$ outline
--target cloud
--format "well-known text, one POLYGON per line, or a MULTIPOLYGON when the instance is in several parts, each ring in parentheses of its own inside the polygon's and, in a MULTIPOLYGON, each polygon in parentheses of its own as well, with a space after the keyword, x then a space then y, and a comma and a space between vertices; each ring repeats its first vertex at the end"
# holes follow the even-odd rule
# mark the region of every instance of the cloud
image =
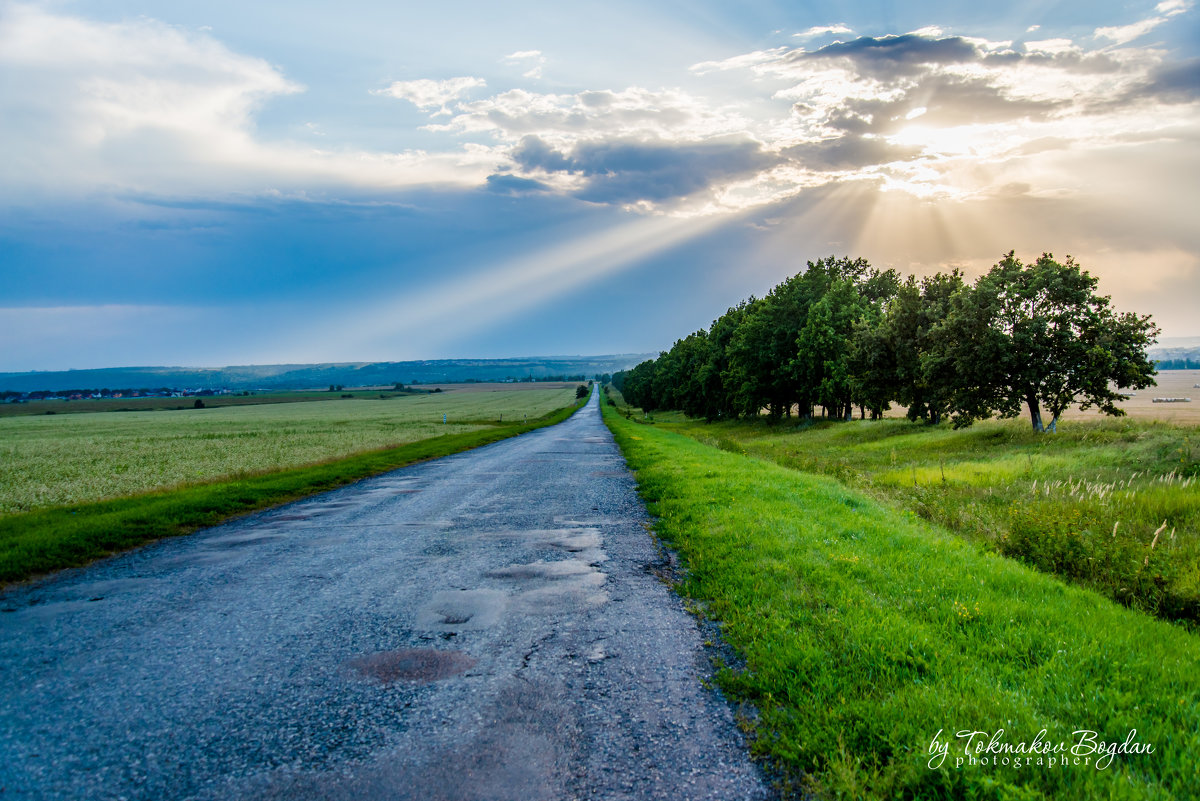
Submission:
POLYGON ((541 170, 546 172, 573 171, 573 164, 569 159, 537 136, 527 135, 521 139, 517 147, 510 151, 510 156, 518 165, 527 170, 541 170))
POLYGON ((1147 18, 1127 25, 1099 27, 1094 30, 1094 38, 1110 40, 1119 46, 1126 44, 1137 39, 1166 22, 1171 17, 1186 12, 1193 6, 1189 0, 1165 0, 1157 5, 1155 9, 1161 16, 1147 18))
POLYGON ((793 63, 812 61, 845 60, 852 62, 861 73, 870 75, 881 74, 889 76, 912 74, 929 65, 959 64, 975 60, 979 53, 974 45, 959 37, 937 38, 915 33, 882 37, 864 37, 848 42, 837 42, 813 51, 796 50, 786 58, 793 63))
POLYGON ((823 171, 856 170, 869 166, 916 159, 921 153, 923 148, 912 145, 896 145, 882 139, 857 136, 845 136, 792 146, 782 151, 783 155, 798 162, 808 169, 823 171))
POLYGON ((572 94, 539 93, 516 89, 475 101, 459 103, 449 121, 427 125, 426 130, 449 133, 490 133, 500 138, 518 139, 526 134, 535 133, 545 139, 574 139, 606 136, 672 139, 693 139, 744 131, 747 123, 745 118, 728 108, 715 107, 710 103, 676 89, 648 90, 637 86, 620 90, 593 90, 572 94))
POLYGON ((23 77, 5 82, 0 90, 0 117, 6 120, 2 133, 6 151, 39 161, 52 159, 54 153, 88 150, 98 153, 121 149, 123 143, 138 140, 137 147, 143 147, 149 138, 174 138, 177 150, 201 141, 209 152, 235 152, 247 147, 256 111, 271 98, 304 91, 266 61, 235 53, 208 36, 145 19, 112 25, 50 14, 31 6, 7 5, 0 12, 0 67, 23 77))
POLYGON ((490 191, 502 194, 515 195, 525 194, 531 192, 545 192, 551 188, 544 183, 539 181, 509 174, 495 174, 487 176, 486 188, 490 191))
POLYGON ((582 143, 572 152, 572 164, 589 180, 576 194, 582 199, 599 202, 661 201, 688 196, 720 181, 759 172, 779 162, 778 157, 765 153, 758 142, 704 142, 660 144, 624 141, 582 143))
POLYGON ((49 12, 39 6, 0 4, 0 70, 22 79, 0 81, 0 146, 7 157, 0 161, 0 203, 37 197, 100 191, 220 196, 374 188, 392 188, 442 182, 481 184, 500 160, 485 147, 467 145, 455 152, 365 152, 332 145, 315 149, 308 135, 303 143, 265 140, 258 132, 257 117, 265 105, 305 89, 268 61, 236 52, 207 34, 146 19, 109 23, 49 12))
POLYGON ((1118 45, 1125 44, 1142 36, 1168 20, 1164 17, 1154 17, 1124 26, 1104 27, 1095 28, 1094 38, 1111 40, 1118 45))
POLYGON ((1189 103, 1200 99, 1200 57, 1185 62, 1160 66, 1151 72, 1144 83, 1132 88, 1123 95, 1122 100, 1156 100, 1166 103, 1189 103))
POLYGON ((1163 2, 1158 3, 1154 9, 1159 13, 1168 16, 1172 16, 1183 13, 1191 9, 1194 3, 1189 0, 1163 0, 1163 2))
POLYGON ((752 69, 761 65, 769 65, 777 63, 780 56, 790 51, 786 46, 771 49, 756 51, 720 60, 700 62, 692 65, 689 70, 699 75, 704 75, 717 71, 727 71, 745 69, 752 69))
POLYGON ((512 153, 512 158, 525 171, 545 173, 565 172, 580 179, 572 184, 574 196, 587 201, 610 203, 658 202, 684 197, 708 188, 720 181, 761 171, 779 163, 779 157, 763 151, 761 144, 748 141, 668 142, 646 142, 635 140, 603 140, 579 142, 568 154, 558 151, 537 137, 527 135, 512 153))
POLYGON ((814 26, 800 33, 792 34, 796 38, 802 38, 806 39, 828 34, 835 34, 852 33, 852 29, 842 23, 823 26, 814 26))
POLYGON ((472 89, 486 86, 486 82, 481 78, 471 77, 456 77, 439 81, 427 79, 420 79, 394 82, 385 89, 372 90, 372 94, 383 95, 410 102, 423 110, 438 108, 445 111, 448 103, 457 99, 472 89))
POLYGON ((540 50, 529 50, 515 52, 503 57, 501 63, 512 66, 529 67, 521 76, 528 78, 541 78, 544 66, 547 60, 540 50))
POLYGON ((1039 53, 1051 55, 1056 55, 1075 52, 1077 49, 1073 41, 1067 38, 1053 38, 1044 40, 1028 41, 1023 44, 1027 53, 1039 53))
MULTIPOLYGON (((931 193, 968 197, 1010 184, 1040 185, 1017 165, 1065 152, 1089 152, 1161 138, 1195 125, 1197 66, 1154 48, 1089 44, 1051 37, 1021 44, 941 32, 936 26, 887 36, 862 36, 821 46, 773 47, 692 65, 687 88, 632 86, 543 93, 524 86, 489 93, 484 77, 414 78, 371 91, 376 97, 402 100, 429 116, 421 134, 428 149, 390 152, 343 149, 313 126, 293 126, 301 142, 267 141, 257 132, 256 117, 266 102, 302 90, 278 66, 233 51, 207 34, 144 20, 109 25, 16 5, 0 11, 0 64, 26 79, 0 85, 0 143, 12 157, 0 164, 0 183, 107 186, 143 196, 162 192, 321 198, 433 185, 458 185, 509 194, 548 193, 666 213, 717 213, 776 202, 830 182, 859 181, 927 196, 931 193), (1035 143, 1065 143, 1048 150, 1035 143)), ((547 57, 539 50, 517 50, 498 59, 536 79, 547 57)), ((839 23, 808 28, 798 38, 852 33, 839 23)), ((1165 0, 1154 19, 1168 20, 1190 6, 1178 0, 1165 0)), ((1096 28, 1103 42, 1120 42, 1130 25, 1096 28)))

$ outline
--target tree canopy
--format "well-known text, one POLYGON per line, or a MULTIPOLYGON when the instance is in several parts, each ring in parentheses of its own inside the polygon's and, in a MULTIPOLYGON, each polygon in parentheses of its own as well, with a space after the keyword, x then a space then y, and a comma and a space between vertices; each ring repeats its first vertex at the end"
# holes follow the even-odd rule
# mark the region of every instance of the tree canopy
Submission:
POLYGON ((729 309, 708 328, 688 335, 658 357, 612 377, 629 402, 646 410, 675 409, 706 419, 768 415, 772 420, 795 414, 850 419, 856 406, 861 416, 880 417, 893 402, 907 407, 909 418, 936 424, 949 415, 957 428, 993 415, 1013 417, 1027 410, 1034 430, 1053 430, 1060 415, 1073 404, 1119 416, 1120 388, 1140 389, 1153 385, 1154 366, 1145 353, 1159 332, 1149 316, 1115 312, 1108 297, 1097 294, 1098 281, 1069 257, 1060 263, 1048 252, 1027 266, 1011 252, 972 285, 957 270, 902 282, 894 270, 875 270, 863 259, 829 257, 812 262, 759 299, 753 297, 729 309))

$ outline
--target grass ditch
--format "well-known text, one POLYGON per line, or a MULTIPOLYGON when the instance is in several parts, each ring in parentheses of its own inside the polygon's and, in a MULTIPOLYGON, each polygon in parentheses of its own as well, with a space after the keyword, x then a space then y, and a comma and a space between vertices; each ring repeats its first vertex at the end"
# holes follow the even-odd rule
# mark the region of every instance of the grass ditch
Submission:
POLYGON ((721 626, 725 640, 745 658, 743 670, 720 669, 717 679, 726 692, 757 707, 757 718, 748 722, 754 752, 778 768, 789 792, 810 791, 827 798, 1014 799, 1061 798, 1157 799, 1190 797, 1200 780, 1195 754, 1200 752, 1200 643, 1193 634, 980 548, 916 515, 892 508, 825 476, 807 474, 631 420, 606 405, 603 412, 655 517, 657 534, 679 553, 686 572, 677 589, 721 626), (1098 770, 1099 752, 1040 755, 1022 766, 955 764, 966 757, 960 731, 996 732, 1005 744, 1033 743, 1043 729, 1042 742, 1073 747, 1091 730, 1097 743, 1125 743, 1131 732, 1154 753, 1119 754, 1098 770), (929 748, 937 736, 950 747, 945 761, 931 769, 929 748), (1050 758, 1089 759, 1091 764, 1047 764, 1050 758))
POLYGON ((565 420, 583 404, 578 401, 529 422, 494 425, 483 429, 442 435, 302 467, 225 479, 109 500, 63 506, 0 517, 0 586, 64 568, 74 567, 165 537, 182 535, 245 514, 332 489, 403 466, 475 448, 565 420))

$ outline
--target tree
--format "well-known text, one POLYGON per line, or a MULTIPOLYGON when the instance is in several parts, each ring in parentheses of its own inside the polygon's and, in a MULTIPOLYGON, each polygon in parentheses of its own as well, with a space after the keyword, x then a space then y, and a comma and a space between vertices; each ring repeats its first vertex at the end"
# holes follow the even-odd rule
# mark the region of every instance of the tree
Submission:
POLYGON ((1125 413, 1114 404, 1129 397, 1116 391, 1120 388, 1140 389, 1153 385, 1154 367, 1145 350, 1156 341, 1158 329, 1148 316, 1115 313, 1109 297, 1096 295, 1097 279, 1079 267, 1070 256, 1060 264, 1047 252, 1031 265, 1023 265, 1011 251, 969 290, 956 293, 938 338, 943 351, 938 356, 952 364, 958 378, 954 393, 956 428, 997 411, 1003 417, 1016 417, 1025 406, 1035 431, 1055 430, 1058 417, 1075 402, 1085 409, 1093 405, 1111 416, 1125 413), (1049 424, 1044 423, 1043 410, 1051 416, 1049 424))
POLYGON ((876 367, 871 376, 875 395, 887 396, 906 407, 909 420, 925 420, 935 426, 949 410, 957 375, 950 359, 950 351, 939 343, 939 329, 949 312, 951 300, 965 285, 957 268, 947 274, 939 273, 919 280, 911 276, 898 288, 873 338, 858 346, 874 355, 876 367), (884 365, 888 358, 892 359, 893 373, 889 376, 884 365))
POLYGON ((868 311, 870 304, 853 281, 842 279, 834 282, 820 300, 810 306, 805 325, 796 338, 796 354, 792 361, 794 374, 799 377, 803 386, 812 388, 815 392, 815 400, 828 411, 831 417, 848 419, 852 413, 852 388, 850 370, 852 335, 856 324, 868 311))
POLYGON ((577 386, 575 395, 576 399, 579 399, 587 397, 589 393, 587 386, 581 384, 577 386))

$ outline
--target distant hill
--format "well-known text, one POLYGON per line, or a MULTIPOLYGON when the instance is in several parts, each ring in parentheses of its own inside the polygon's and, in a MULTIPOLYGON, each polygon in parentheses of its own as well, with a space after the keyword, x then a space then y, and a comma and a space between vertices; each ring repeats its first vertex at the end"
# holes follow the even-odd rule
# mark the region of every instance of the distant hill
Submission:
POLYGON ((77 389, 176 387, 180 388, 285 389, 325 388, 330 385, 363 386, 402 383, 451 383, 471 380, 493 381, 566 375, 592 375, 610 373, 629 368, 658 354, 620 354, 588 357, 576 356, 497 359, 459 359, 412 361, 230 366, 218 368, 197 368, 156 366, 11 373, 0 373, 0 391, 25 392, 77 389))
POLYGON ((1200 368, 1200 337, 1178 337, 1174 338, 1165 338, 1156 345, 1148 350, 1148 356, 1158 363, 1158 369, 1195 369, 1200 368))

